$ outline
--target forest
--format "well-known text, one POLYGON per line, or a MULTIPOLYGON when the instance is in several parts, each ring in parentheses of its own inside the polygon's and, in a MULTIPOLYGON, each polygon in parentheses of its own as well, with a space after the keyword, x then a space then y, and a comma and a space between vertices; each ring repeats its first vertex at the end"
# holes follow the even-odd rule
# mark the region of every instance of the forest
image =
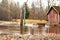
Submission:
MULTIPOLYGON (((42 1, 42 0, 37 1, 39 0, 35 1, 37 2, 32 2, 31 7, 32 8, 29 7, 27 3, 26 3, 25 7, 26 15, 27 19, 37 19, 44 20, 42 19, 47 20, 47 13, 49 10, 51 6, 55 6, 58 5, 59 7, 60 4, 58 4, 57 5, 56 0, 47 0, 47 7, 44 8, 42 1), (38 6, 38 7, 37 8, 37 6, 38 6), (28 13, 28 14, 27 15, 27 13, 28 13)), ((21 7, 18 1, 17 3, 14 2, 9 2, 9 0, 2 0, 0 3, 0 20, 9 21, 11 21, 13 19, 20 19, 22 15, 20 15, 24 13, 22 10, 22 9, 24 5, 24 3, 21 7)), ((59 0, 58 1, 60 2, 59 0)))

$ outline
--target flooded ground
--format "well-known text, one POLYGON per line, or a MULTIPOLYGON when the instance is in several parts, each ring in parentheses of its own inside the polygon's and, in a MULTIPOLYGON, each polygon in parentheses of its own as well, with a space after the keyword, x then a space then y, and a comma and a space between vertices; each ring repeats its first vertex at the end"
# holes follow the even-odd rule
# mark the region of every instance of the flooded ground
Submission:
POLYGON ((44 29, 43 29, 39 31, 39 29, 36 25, 32 28, 30 27, 29 26, 25 32, 27 33, 23 34, 20 34, 20 24, 18 25, 19 24, 14 22, 14 23, 9 22, 11 23, 7 22, 9 23, 3 22, 1 23, 0 24, 0 40, 60 40, 60 34, 52 33, 46 33, 44 29), (33 34, 31 34, 32 31, 33 34), (32 29, 34 30, 31 30, 32 29))

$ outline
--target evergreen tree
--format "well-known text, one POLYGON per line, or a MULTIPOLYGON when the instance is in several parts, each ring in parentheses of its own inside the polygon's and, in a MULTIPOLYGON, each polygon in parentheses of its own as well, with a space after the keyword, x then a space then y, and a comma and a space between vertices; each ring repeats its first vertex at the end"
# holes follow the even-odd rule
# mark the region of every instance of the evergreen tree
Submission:
POLYGON ((25 17, 26 19, 29 18, 29 13, 27 4, 25 2, 25 17))

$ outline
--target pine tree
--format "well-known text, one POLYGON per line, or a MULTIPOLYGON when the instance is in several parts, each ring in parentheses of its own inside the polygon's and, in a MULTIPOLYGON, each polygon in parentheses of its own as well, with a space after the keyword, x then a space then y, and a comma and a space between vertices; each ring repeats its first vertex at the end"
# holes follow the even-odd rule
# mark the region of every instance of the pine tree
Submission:
POLYGON ((29 13, 27 4, 25 2, 25 19, 29 18, 29 13))

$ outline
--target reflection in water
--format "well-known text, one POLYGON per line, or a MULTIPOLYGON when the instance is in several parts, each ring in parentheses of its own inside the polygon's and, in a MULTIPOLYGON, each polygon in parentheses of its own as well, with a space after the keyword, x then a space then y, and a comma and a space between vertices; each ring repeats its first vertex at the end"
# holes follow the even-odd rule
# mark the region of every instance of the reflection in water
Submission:
POLYGON ((48 33, 45 31, 49 30, 49 25, 44 25, 46 26, 42 27, 42 34, 45 35, 48 33))

